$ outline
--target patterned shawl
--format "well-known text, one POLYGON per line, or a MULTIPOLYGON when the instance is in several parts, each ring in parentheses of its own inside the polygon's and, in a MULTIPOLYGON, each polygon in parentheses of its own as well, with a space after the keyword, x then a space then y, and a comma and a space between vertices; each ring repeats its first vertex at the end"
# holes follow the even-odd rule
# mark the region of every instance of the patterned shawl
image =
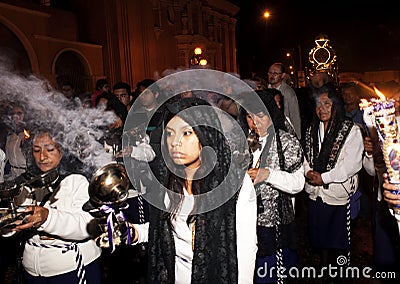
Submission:
POLYGON ((318 141, 319 124, 314 124, 306 130, 305 147, 305 154, 311 168, 320 173, 326 172, 332 169, 335 165, 339 156, 341 150, 345 142, 347 137, 351 130, 354 124, 351 120, 345 119, 341 122, 333 125, 326 135, 322 144, 321 150, 319 152, 319 139, 318 141))

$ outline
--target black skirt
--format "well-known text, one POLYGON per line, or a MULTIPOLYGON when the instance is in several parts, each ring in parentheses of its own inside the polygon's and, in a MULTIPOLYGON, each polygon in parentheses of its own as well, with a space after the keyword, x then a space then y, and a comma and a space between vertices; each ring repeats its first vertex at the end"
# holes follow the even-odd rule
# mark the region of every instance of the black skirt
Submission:
POLYGON ((348 250, 349 248, 348 234, 346 218, 347 214, 347 205, 330 205, 323 203, 321 198, 318 197, 315 201, 308 199, 308 226, 309 238, 311 246, 317 249, 339 249, 348 250))

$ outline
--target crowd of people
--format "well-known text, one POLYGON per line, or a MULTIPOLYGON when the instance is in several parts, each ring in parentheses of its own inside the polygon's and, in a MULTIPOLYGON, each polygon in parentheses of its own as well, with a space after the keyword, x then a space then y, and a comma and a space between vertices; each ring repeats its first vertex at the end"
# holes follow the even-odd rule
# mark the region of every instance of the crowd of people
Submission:
MULTIPOLYGON (((187 283, 282 283, 293 280, 281 273, 299 265, 297 209, 307 212, 307 236, 310 248, 320 258, 320 267, 339 266, 338 257, 346 256, 350 265, 351 227, 364 210, 372 211, 372 233, 367 237, 373 239, 374 261, 371 265, 375 271, 393 271, 399 274, 400 254, 400 196, 393 191, 399 190, 398 185, 389 182, 378 137, 372 128, 365 124, 359 103, 363 96, 358 84, 336 85, 324 71, 313 74, 301 105, 297 90, 285 82, 286 70, 282 63, 277 62, 268 67, 266 78, 256 77, 245 80, 232 76, 228 77, 245 83, 247 91, 236 95, 233 84, 221 82, 221 94, 211 91, 185 90, 178 94, 170 94, 152 79, 145 79, 137 83, 134 89, 126 82, 116 82, 112 87, 106 79, 97 80, 94 92, 83 100, 76 96, 71 82, 63 83, 58 93, 63 99, 68 110, 96 109, 113 114, 113 122, 101 128, 102 135, 96 138, 113 163, 123 164, 130 173, 129 194, 122 207, 125 235, 123 241, 114 248, 112 231, 113 221, 107 220, 107 231, 102 231, 97 219, 115 216, 111 213, 96 215, 89 191, 92 172, 84 171, 81 158, 72 155, 60 141, 63 137, 54 125, 32 128, 31 120, 36 119, 25 102, 8 102, 6 97, 1 98, 3 132, 0 143, 0 199, 7 212, 17 206, 17 215, 14 210, 11 223, 1 223, 1 244, 10 246, 0 254, 1 271, 4 275, 11 258, 16 262, 19 283, 187 283), (239 125, 240 133, 231 133, 229 140, 222 131, 228 122, 239 125), (307 203, 296 202, 300 192, 307 195, 307 203), (312 110, 305 115, 304 103, 312 110), (362 196, 373 195, 372 203, 362 196), (127 128, 130 117, 135 119, 127 128)), ((343 279, 326 274, 325 279, 339 284, 343 279)), ((398 92, 393 92, 396 102, 396 117, 400 115, 398 92)))

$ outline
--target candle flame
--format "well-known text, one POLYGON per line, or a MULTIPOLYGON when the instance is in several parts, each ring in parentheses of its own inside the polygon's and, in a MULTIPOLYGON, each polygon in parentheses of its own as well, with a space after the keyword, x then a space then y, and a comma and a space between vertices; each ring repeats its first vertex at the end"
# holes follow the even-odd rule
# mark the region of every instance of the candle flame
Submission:
POLYGON ((384 100, 385 102, 386 98, 382 92, 380 91, 374 86, 375 93, 376 93, 383 102, 384 100))
POLYGON ((28 139, 30 138, 30 134, 28 130, 25 129, 23 130, 25 138, 28 139))

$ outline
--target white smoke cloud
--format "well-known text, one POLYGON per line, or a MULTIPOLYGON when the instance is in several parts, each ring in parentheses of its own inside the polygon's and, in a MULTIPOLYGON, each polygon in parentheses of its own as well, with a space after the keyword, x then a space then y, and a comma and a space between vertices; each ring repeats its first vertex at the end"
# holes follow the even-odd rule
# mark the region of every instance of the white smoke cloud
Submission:
MULTIPOLYGON (((111 162, 111 156, 104 151, 103 146, 98 141, 102 136, 104 127, 114 122, 116 118, 113 112, 94 109, 84 108, 78 101, 78 107, 72 109, 68 107, 68 102, 63 94, 53 88, 49 82, 32 75, 25 77, 10 71, 8 62, 6 58, 0 58, 0 100, 2 104, 6 106, 15 103, 21 104, 25 110, 25 118, 26 126, 32 133, 41 128, 49 129, 54 138, 63 148, 69 154, 71 154, 80 160, 89 168, 98 168, 111 162)), ((8 122, 7 117, 2 117, 3 124, 8 122)))

